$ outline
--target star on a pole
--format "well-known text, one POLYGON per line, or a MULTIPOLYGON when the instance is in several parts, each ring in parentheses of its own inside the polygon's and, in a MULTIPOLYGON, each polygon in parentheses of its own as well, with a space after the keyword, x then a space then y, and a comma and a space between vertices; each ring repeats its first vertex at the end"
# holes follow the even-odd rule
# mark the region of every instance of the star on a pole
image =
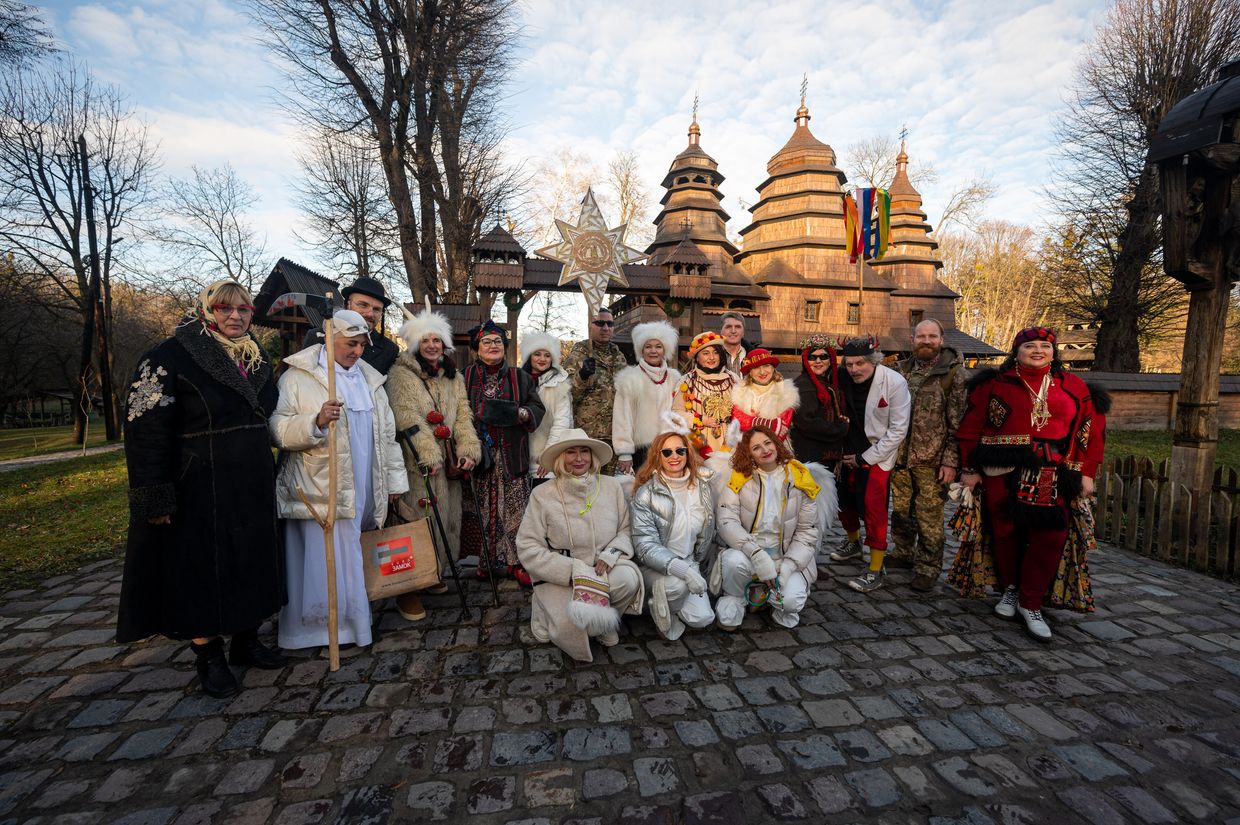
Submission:
POLYGON ((540 256, 560 262, 563 266, 558 284, 563 285, 577 279, 593 318, 601 304, 612 280, 622 286, 629 286, 622 269, 625 264, 634 263, 646 257, 643 253, 623 244, 627 224, 609 229, 593 195, 592 189, 588 189, 582 201, 578 220, 576 225, 557 219, 555 223, 562 237, 560 241, 535 252, 540 256))

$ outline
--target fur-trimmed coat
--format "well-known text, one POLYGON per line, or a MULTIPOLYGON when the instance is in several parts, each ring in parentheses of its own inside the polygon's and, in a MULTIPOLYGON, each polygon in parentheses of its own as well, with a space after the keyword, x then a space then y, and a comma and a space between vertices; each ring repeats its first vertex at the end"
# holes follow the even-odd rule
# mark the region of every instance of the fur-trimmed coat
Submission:
POLYGON ((664 381, 658 385, 645 373, 640 365, 625 367, 616 375, 612 425, 612 445, 619 459, 630 460, 636 449, 649 446, 661 431, 663 413, 674 409, 675 393, 682 377, 679 371, 669 366, 664 381))
POLYGON ((732 394, 733 405, 732 418, 738 422, 743 433, 756 425, 767 426, 783 439, 787 439, 794 411, 800 404, 799 394, 793 382, 780 379, 763 386, 746 380, 734 388, 732 394))
MULTIPOLYGON (((539 426, 530 436, 530 466, 537 468, 541 454, 547 446, 561 439, 566 431, 574 427, 571 392, 571 383, 566 372, 558 364, 539 376, 537 390, 546 411, 545 415, 539 426)), ((552 475, 551 468, 544 468, 546 475, 552 475)))
MULTIPOLYGON (((633 546, 630 534, 630 515, 621 480, 613 476, 596 476, 579 479, 557 479, 541 484, 533 490, 516 538, 517 556, 534 581, 532 599, 547 621, 551 641, 578 661, 592 662, 588 633, 569 619, 568 607, 572 594, 573 560, 593 566, 600 557, 614 570, 618 566, 630 566, 638 583, 642 577, 633 562, 633 546), (587 508, 587 498, 594 502, 587 508)), ((644 601, 644 588, 640 587, 627 605, 612 604, 621 613, 640 615, 644 601)))
MULTIPOLYGON (((433 377, 428 376, 413 353, 407 351, 400 356, 389 373, 386 388, 398 433, 416 424, 420 430, 411 437, 422 461, 441 468, 431 478, 432 491, 437 499, 453 557, 459 557, 459 547, 463 491, 460 481, 448 480, 442 466, 446 460, 446 443, 434 437, 434 425, 428 424, 427 415, 433 410, 439 411, 450 430, 458 458, 481 459, 481 448, 462 376, 458 371, 450 380, 441 370, 433 377)), ((409 488, 404 500, 420 519, 431 514, 418 503, 426 498, 421 470, 402 446, 408 478, 409 488)))
POLYGON ((159 634, 178 639, 227 635, 256 628, 283 605, 282 559, 277 534, 274 463, 266 421, 276 407, 278 395, 268 360, 245 376, 217 342, 196 324, 178 327, 174 336, 152 348, 139 362, 126 402, 125 451, 128 466, 130 522, 116 637, 122 644, 159 634), (150 524, 149 519, 169 515, 170 524, 150 524))

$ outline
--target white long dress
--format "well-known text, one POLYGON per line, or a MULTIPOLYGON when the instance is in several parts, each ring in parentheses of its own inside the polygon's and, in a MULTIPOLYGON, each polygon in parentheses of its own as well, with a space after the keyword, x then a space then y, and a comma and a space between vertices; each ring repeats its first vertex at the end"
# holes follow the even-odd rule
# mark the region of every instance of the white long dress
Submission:
MULTIPOLYGON (((347 418, 357 514, 354 518, 338 520, 333 529, 337 588, 339 643, 366 646, 372 642, 370 609, 365 587, 360 533, 375 528, 372 465, 374 461, 373 403, 361 372, 356 366, 347 371, 337 366, 337 377, 347 418)), ((297 649, 327 645, 327 582, 323 529, 313 519, 287 519, 285 528, 288 601, 279 616, 278 644, 282 649, 297 649)))

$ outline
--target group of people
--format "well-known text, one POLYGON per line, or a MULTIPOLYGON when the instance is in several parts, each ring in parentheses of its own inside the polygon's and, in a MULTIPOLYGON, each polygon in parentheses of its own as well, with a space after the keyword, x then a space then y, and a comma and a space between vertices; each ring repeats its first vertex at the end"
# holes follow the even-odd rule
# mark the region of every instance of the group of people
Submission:
MULTIPOLYGON (((800 374, 785 380, 779 356, 745 341, 744 316, 726 312, 719 329, 694 336, 681 372, 676 329, 666 322, 639 323, 631 332, 636 365, 614 343, 615 318, 604 308, 591 320, 590 335, 562 356, 559 339, 537 332, 522 338, 519 366, 510 365, 508 330, 488 320, 468 332, 474 358, 458 369, 451 325, 431 308, 404 315, 402 351, 376 328, 390 302, 379 282, 363 277, 343 291, 347 306, 331 315, 332 351, 320 337, 284 360, 280 379, 249 328, 255 312, 250 294, 232 280, 211 284, 173 335, 142 357, 128 396, 126 446, 130 477, 131 525, 118 627, 122 643, 157 634, 191 641, 204 691, 219 697, 237 692, 231 665, 281 668, 284 656, 258 639, 259 625, 278 611, 278 647, 305 648, 327 644, 327 581, 336 581, 340 643, 370 644, 372 617, 363 577, 361 533, 383 526, 393 511, 410 520, 438 513, 451 557, 478 556, 478 577, 510 576, 531 590, 531 633, 579 660, 591 661, 590 640, 616 644, 623 614, 649 613, 659 633, 671 641, 691 628, 737 629, 748 612, 767 608, 776 624, 795 628, 814 588, 823 535, 837 517, 848 537, 829 559, 864 566, 847 584, 862 594, 884 587, 888 569, 911 569, 913 590, 932 590, 942 570, 946 490, 956 481, 981 497, 1003 617, 1021 616, 1033 637, 1051 638, 1040 606, 1059 569, 1074 500, 1091 494, 1106 420, 1081 379, 1063 370, 1050 329, 1022 330, 1001 369, 969 375, 961 354, 945 344, 942 324, 928 319, 914 329, 910 356, 889 366, 873 337, 837 342, 815 333, 802 346, 800 374), (335 571, 327 571, 323 515, 335 486, 335 571), (334 428, 337 454, 335 485, 329 484, 328 440, 334 428), (335 398, 327 397, 328 369, 334 371, 335 398)), ((396 610, 412 622, 427 615, 416 592, 396 598, 396 610)))

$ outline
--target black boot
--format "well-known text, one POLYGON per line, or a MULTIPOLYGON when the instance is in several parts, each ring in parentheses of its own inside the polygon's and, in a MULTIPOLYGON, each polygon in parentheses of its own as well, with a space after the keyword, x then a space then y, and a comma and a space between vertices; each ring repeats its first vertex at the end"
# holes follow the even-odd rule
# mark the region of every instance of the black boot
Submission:
POLYGON ((226 698, 237 694, 239 689, 235 678, 225 658, 222 639, 217 636, 204 645, 191 642, 191 646, 197 657, 197 669, 203 691, 208 695, 215 698, 226 698))
POLYGON ((269 670, 279 669, 285 666, 288 660, 276 650, 268 647, 259 642, 257 629, 235 634, 231 641, 229 655, 230 664, 241 666, 252 666, 260 669, 269 670))

